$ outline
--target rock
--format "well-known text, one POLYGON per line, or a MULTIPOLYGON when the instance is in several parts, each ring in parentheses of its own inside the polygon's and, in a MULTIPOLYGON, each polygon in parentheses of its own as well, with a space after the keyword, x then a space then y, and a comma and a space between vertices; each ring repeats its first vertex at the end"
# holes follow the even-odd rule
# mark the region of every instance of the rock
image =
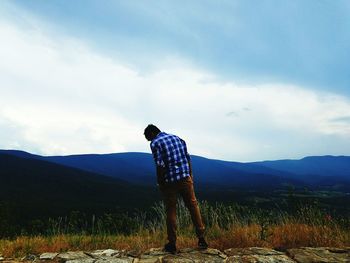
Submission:
MULTIPOLYGON (((224 263, 222 262, 233 263, 301 263, 328 263, 332 262, 335 263, 350 262, 350 247, 344 248, 318 247, 320 248, 305 247, 292 249, 288 249, 286 253, 269 248, 259 247, 251 247, 249 248, 231 248, 224 251, 225 253, 219 250, 210 248, 202 250, 190 248, 181 249, 178 253, 174 255, 164 251, 162 248, 152 248, 143 253, 138 250, 131 250, 131 251, 107 249, 103 250, 97 250, 89 252, 78 251, 61 253, 44 253, 40 255, 39 260, 47 260, 62 261, 66 263, 191 263, 224 263)), ((27 255, 22 261, 37 261, 38 257, 34 255, 27 255)), ((4 258, 0 254, 0 260, 5 263, 10 262, 19 262, 18 260, 8 259, 4 262, 4 258)))
MULTIPOLYGON (((84 259, 90 259, 91 257, 82 251, 68 251, 70 252, 59 253, 57 256, 57 258, 61 259, 63 261, 68 261, 84 259)), ((72 263, 71 261, 70 263, 72 263)))
POLYGON ((225 254, 218 250, 209 248, 210 249, 201 250, 190 248, 181 249, 178 253, 174 255, 164 251, 162 248, 152 248, 143 253, 138 261, 134 261, 137 262, 152 263, 163 262, 165 263, 180 262, 184 263, 189 262, 214 262, 212 263, 219 262, 223 262, 227 257, 225 254))
POLYGON ((350 248, 342 248, 320 247, 315 248, 313 247, 302 247, 300 248, 288 249, 287 254, 297 262, 302 263, 326 263, 332 262, 337 263, 346 262, 350 262, 350 248))
POLYGON ((21 258, 21 261, 35 261, 37 258, 37 256, 32 254, 30 254, 26 255, 26 256, 21 258))
POLYGON ((192 263, 195 262, 191 259, 186 258, 181 255, 182 256, 178 255, 168 255, 164 257, 161 262, 166 263, 192 263))
POLYGON ((129 251, 126 253, 127 255, 132 257, 137 258, 141 256, 142 252, 141 250, 132 250, 130 251, 129 251))
POLYGON ((120 258, 112 257, 104 257, 106 258, 101 258, 96 260, 96 261, 93 262, 95 263, 131 263, 135 260, 133 258, 129 257, 120 258))
POLYGON ((295 263, 295 261, 290 258, 283 253, 269 248, 252 247, 250 248, 233 248, 225 250, 225 252, 229 257, 226 262, 245 263, 295 263))
POLYGON ((96 259, 90 258, 83 258, 85 259, 81 259, 69 260, 64 263, 93 263, 97 260, 96 259))
POLYGON ((0 256, 0 261, 3 261, 4 259, 4 258, 1 254, 0 256))
POLYGON ((237 255, 264 255, 268 256, 269 255, 283 255, 284 253, 275 250, 270 248, 255 247, 252 247, 248 248, 233 248, 227 249, 224 251, 228 256, 237 255))
POLYGON ((144 252, 144 255, 157 256, 161 256, 168 255, 171 253, 163 251, 163 248, 151 248, 149 249, 144 252))
POLYGON ((179 253, 175 255, 168 255, 163 257, 162 262, 166 263, 181 262, 181 263, 194 262, 207 262, 218 263, 225 262, 227 256, 220 251, 215 249, 209 249, 211 248, 203 250, 193 249, 188 249, 180 250, 180 253, 179 253))
POLYGON ((139 259, 135 259, 134 262, 134 263, 138 262, 136 263, 161 263, 162 261, 162 256, 155 256, 145 255, 141 255, 139 259))
POLYGON ((117 257, 122 255, 123 253, 124 255, 124 251, 115 250, 111 249, 108 249, 104 250, 97 250, 90 252, 84 252, 88 255, 95 258, 98 257, 108 257, 117 256, 117 257))
POLYGON ((44 253, 40 255, 39 259, 42 260, 52 260, 59 254, 57 253, 44 253))
POLYGON ((201 253, 211 255, 215 255, 220 257, 224 259, 228 258, 226 257, 228 256, 219 250, 210 248, 205 249, 207 250, 201 250, 201 253))

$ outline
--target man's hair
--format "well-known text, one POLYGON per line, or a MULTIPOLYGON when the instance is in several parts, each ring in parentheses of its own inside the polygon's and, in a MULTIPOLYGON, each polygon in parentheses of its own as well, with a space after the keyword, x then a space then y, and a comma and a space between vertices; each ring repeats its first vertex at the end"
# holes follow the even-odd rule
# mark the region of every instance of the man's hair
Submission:
POLYGON ((152 124, 150 124, 145 128, 144 132, 144 136, 145 134, 146 138, 149 138, 151 135, 151 133, 158 134, 160 132, 161 132, 159 128, 152 124))

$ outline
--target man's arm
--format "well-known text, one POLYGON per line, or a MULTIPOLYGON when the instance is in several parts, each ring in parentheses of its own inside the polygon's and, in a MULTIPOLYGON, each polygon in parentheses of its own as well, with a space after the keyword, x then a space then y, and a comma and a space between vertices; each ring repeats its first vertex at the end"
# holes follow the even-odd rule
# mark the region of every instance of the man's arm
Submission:
POLYGON ((156 165, 156 169, 157 179, 158 185, 163 185, 165 182, 165 178, 166 170, 164 162, 162 159, 161 152, 158 146, 151 144, 151 148, 153 157, 156 165))
POLYGON ((192 164, 191 161, 192 160, 188 159, 190 171, 190 175, 193 180, 192 164))
POLYGON ((193 180, 192 164, 191 159, 191 158, 187 150, 187 146, 185 141, 181 139, 181 140, 183 144, 186 156, 186 158, 188 162, 190 171, 190 175, 193 180))
POLYGON ((157 174, 157 181, 159 186, 163 185, 164 183, 165 185, 165 177, 166 171, 165 167, 159 166, 157 164, 156 168, 157 174))

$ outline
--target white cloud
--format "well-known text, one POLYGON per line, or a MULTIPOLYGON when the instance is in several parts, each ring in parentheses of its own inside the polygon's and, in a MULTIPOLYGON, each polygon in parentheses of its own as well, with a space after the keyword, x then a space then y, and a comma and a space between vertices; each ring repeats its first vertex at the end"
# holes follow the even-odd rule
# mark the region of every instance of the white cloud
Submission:
POLYGON ((39 26, 24 29, 12 23, 1 21, 0 26, 0 37, 7 40, 0 42, 0 77, 1 81, 0 114, 1 137, 0 148, 17 148, 44 154, 60 154, 132 151, 149 151, 148 144, 143 137, 143 129, 149 123, 157 124, 166 131, 176 133, 187 140, 191 153, 210 157, 237 160, 256 160, 274 158, 298 157, 311 154, 349 154, 350 122, 333 121, 345 117, 350 111, 350 99, 334 94, 321 92, 287 84, 266 84, 251 86, 217 81, 216 76, 193 67, 185 60, 170 56, 166 58, 157 58, 159 67, 155 70, 146 74, 128 66, 124 61, 118 61, 99 54, 78 40, 67 36, 54 36, 39 26))

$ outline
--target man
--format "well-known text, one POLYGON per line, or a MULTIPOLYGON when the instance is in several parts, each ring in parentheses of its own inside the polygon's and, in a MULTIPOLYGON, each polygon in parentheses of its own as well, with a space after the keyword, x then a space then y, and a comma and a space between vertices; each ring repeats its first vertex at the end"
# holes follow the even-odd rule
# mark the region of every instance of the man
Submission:
POLYGON ((192 168, 190 156, 188 153, 185 141, 175 135, 168 134, 159 130, 155 125, 150 124, 145 128, 144 133, 147 140, 151 142, 150 145, 156 166, 158 186, 163 195, 166 211, 166 218, 168 241, 169 241, 164 247, 165 250, 172 253, 176 253, 176 210, 177 194, 180 194, 191 215, 191 218, 196 230, 196 234, 198 238, 198 246, 202 249, 207 249, 208 245, 204 238, 205 227, 203 223, 197 201, 195 196, 193 184, 192 168))

